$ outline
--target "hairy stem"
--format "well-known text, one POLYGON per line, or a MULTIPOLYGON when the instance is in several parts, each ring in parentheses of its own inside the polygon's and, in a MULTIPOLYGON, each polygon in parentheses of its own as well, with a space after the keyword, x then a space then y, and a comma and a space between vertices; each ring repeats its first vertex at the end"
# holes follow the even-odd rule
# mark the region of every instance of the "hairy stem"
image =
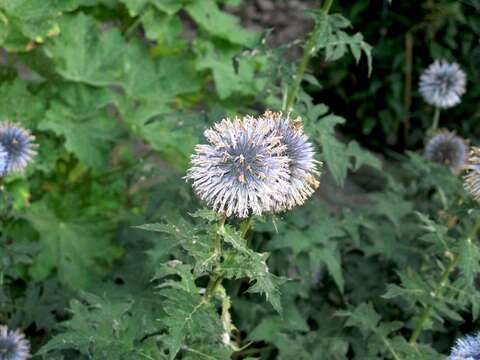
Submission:
MULTIPOLYGON (((443 289, 447 284, 449 276, 456 266, 459 260, 459 254, 454 254, 450 260, 449 264, 442 274, 432 293, 432 298, 437 298, 441 293, 443 289)), ((419 336, 420 336, 433 308, 431 304, 428 304, 423 310, 420 316, 420 318, 409 340, 410 344, 415 345, 419 336)), ((480 216, 476 221, 468 235, 465 241, 473 241, 476 234, 480 228, 480 216)))
MULTIPOLYGON (((295 75, 293 84, 291 88, 287 90, 287 94, 286 99, 283 106, 283 110, 289 113, 292 109, 299 91, 301 82, 304 76, 305 71, 308 64, 311 58, 314 53, 319 34, 318 29, 318 25, 316 25, 310 34, 310 35, 305 46, 303 56, 300 63, 297 68, 295 75)), ((325 0, 322 6, 322 12, 328 13, 333 3, 333 0, 325 0)))
MULTIPOLYGON (((226 219, 226 215, 222 215, 219 221, 218 228, 215 234, 214 241, 214 254, 217 259, 221 260, 222 250, 221 239, 221 235, 226 219)), ((211 299, 211 298, 222 281, 222 275, 215 270, 215 271, 208 284, 205 292, 204 299, 208 303, 211 299)))

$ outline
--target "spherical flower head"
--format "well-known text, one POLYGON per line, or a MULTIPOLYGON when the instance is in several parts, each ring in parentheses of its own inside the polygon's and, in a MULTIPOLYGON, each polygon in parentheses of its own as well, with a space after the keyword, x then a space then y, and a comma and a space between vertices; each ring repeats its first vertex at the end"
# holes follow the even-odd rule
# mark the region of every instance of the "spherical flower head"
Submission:
POLYGON ((281 138, 281 141, 286 147, 285 155, 290 159, 289 165, 290 175, 285 202, 277 204, 274 211, 289 210, 296 206, 301 205, 310 197, 319 186, 319 182, 317 179, 320 174, 319 169, 322 164, 314 159, 314 151, 313 146, 304 132, 299 119, 293 121, 279 113, 267 111, 260 120, 266 121, 270 127, 276 131, 281 138))
POLYGON ((0 170, 0 176, 6 175, 6 174, 23 170, 36 153, 35 150, 36 144, 33 143, 34 138, 28 131, 16 124, 9 122, 0 123, 0 145, 2 145, 7 154, 7 160, 5 165, 0 170))
POLYGON ((475 336, 466 336, 462 338, 457 340, 454 346, 451 351, 451 353, 447 360, 476 360, 480 359, 480 332, 475 336))
POLYGON ((246 117, 242 119, 225 119, 204 132, 209 144, 197 145, 191 159, 192 167, 188 170, 186 179, 192 181, 194 190, 198 196, 217 212, 240 218, 245 218, 252 214, 260 215, 266 213, 271 212, 276 202, 285 202, 285 190, 289 183, 289 159, 284 154, 287 147, 281 143, 280 138, 264 121, 260 121, 252 117, 246 117))
POLYGON ((457 63, 449 63, 443 60, 437 60, 425 70, 421 76, 419 86, 420 92, 426 102, 431 105, 443 109, 453 107, 461 102, 461 96, 466 92, 466 75, 457 63))
POLYGON ((0 326, 0 360, 24 360, 30 358, 30 347, 29 343, 25 338, 24 334, 17 330, 13 331, 9 330, 7 326, 0 326))
POLYGON ((465 168, 467 169, 467 173, 464 177, 464 187, 475 199, 480 201, 480 147, 471 147, 469 155, 465 168))
POLYGON ((468 157, 468 145, 466 141, 452 132, 445 130, 444 129, 427 141, 424 153, 426 158, 431 161, 447 167, 455 174, 459 174, 465 165, 468 157))

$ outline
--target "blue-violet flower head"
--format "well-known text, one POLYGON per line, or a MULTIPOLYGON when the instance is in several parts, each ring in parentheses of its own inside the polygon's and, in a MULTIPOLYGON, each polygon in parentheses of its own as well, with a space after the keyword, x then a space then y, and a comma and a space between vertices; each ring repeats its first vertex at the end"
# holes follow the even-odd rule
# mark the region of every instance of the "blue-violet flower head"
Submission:
POLYGON ((24 334, 17 330, 13 331, 9 330, 7 326, 0 326, 0 360, 24 360, 30 358, 30 347, 29 343, 25 338, 24 334))
POLYGON ((187 171, 186 179, 192 181, 194 192, 214 210, 227 216, 234 216, 240 218, 245 218, 252 214, 259 215, 271 212, 276 212, 275 205, 286 201, 286 190, 290 182, 289 159, 285 154, 286 145, 282 144, 280 136, 265 121, 248 116, 241 119, 225 119, 204 132, 208 144, 196 146, 195 153, 191 158, 191 168, 187 171))
POLYGON ((431 161, 447 167, 455 174, 459 174, 460 172, 465 166, 468 156, 469 149, 466 141, 452 132, 446 130, 442 130, 428 140, 427 144, 426 144, 424 153, 426 158, 431 161))
POLYGON ((461 102, 461 96, 466 92, 466 74, 457 63, 449 63, 443 60, 437 60, 427 68, 422 74, 420 79, 419 88, 421 94, 426 102, 431 105, 443 109, 453 107, 461 102))
POLYGON ((451 351, 451 353, 447 360, 476 360, 480 359, 480 333, 476 334, 478 335, 472 336, 466 336, 462 338, 456 340, 456 342, 451 351))
POLYGON ((6 163, 0 171, 0 175, 5 175, 9 173, 23 170, 31 160, 36 153, 35 149, 37 145, 33 143, 34 137, 25 129, 15 123, 7 122, 0 123, 0 145, 2 145, 7 154, 7 159, 6 163))
POLYGON ((312 195, 319 185, 318 178, 320 174, 321 162, 314 159, 314 149, 308 138, 303 131, 300 119, 292 120, 287 117, 283 117, 281 113, 267 111, 260 119, 267 122, 269 126, 281 136, 281 143, 286 146, 285 154, 289 159, 289 167, 290 173, 289 184, 287 188, 287 196, 285 202, 277 204, 276 209, 285 209, 289 210, 296 206, 301 205, 312 195))

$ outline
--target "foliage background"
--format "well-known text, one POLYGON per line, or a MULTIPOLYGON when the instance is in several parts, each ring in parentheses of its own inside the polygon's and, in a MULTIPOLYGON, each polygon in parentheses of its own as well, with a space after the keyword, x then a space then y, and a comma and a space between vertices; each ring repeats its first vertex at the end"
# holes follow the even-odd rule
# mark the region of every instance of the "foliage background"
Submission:
MULTIPOLYGON (((208 307, 190 322, 182 323, 182 316, 198 299, 197 287, 205 287, 205 278, 190 270, 192 259, 184 250, 200 259, 205 249, 184 249, 185 241, 198 233, 205 237, 207 220, 190 216, 200 205, 183 179, 194 144, 202 142, 202 129, 223 117, 282 108, 282 96, 293 81, 294 63, 302 54, 299 44, 314 22, 326 21, 318 11, 303 15, 304 7, 320 8, 320 3, 293 1, 289 10, 279 1, 147 0, 0 0, 0 32, 1 54, 0 115, 33 131, 40 151, 25 175, 2 178, 0 266, 0 322, 26 332, 38 359, 163 359, 177 357, 184 359, 226 359, 231 355, 216 337, 219 325, 215 310, 208 307), (148 233, 132 226, 169 221, 182 229, 184 239, 172 232, 148 233), (266 15, 257 22, 247 14, 274 13, 279 9, 297 14, 286 20, 266 15), (287 26, 297 26, 297 38, 270 38, 287 26), (181 279, 176 289, 165 287, 165 280, 181 279), (185 262, 180 268, 170 261, 176 258, 185 262), (261 6, 270 3, 273 10, 261 6)), ((268 303, 262 295, 249 292, 245 274, 236 274, 224 284, 232 300, 232 316, 238 345, 245 348, 235 352, 232 358, 293 359, 442 358, 458 336, 478 329, 478 277, 480 254, 477 240, 462 242, 475 218, 477 207, 462 190, 461 181, 444 169, 424 161, 419 154, 433 111, 420 100, 416 85, 421 71, 437 57, 459 62, 469 75, 468 91, 461 105, 442 114, 441 124, 477 143, 480 88, 480 3, 476 1, 336 1, 332 10, 351 20, 352 28, 339 18, 332 18, 331 29, 346 30, 349 47, 324 44, 305 77, 293 113, 302 115, 305 127, 326 164, 321 189, 307 205, 279 218, 257 222, 248 239, 257 253, 269 253, 268 270, 275 275, 268 303), (442 297, 430 296, 452 253, 464 254, 442 297), (432 306, 432 315, 416 348, 407 342, 423 307, 432 306), (367 43, 372 46, 373 69, 369 77, 367 43)))

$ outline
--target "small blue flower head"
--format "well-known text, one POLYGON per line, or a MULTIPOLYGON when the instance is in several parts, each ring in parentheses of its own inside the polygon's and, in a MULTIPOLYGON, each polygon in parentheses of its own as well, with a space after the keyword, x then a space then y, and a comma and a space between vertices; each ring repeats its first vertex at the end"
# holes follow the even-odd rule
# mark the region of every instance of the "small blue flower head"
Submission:
POLYGON ((467 142, 462 138, 453 133, 446 130, 442 130, 434 136, 427 142, 424 153, 426 158, 431 161, 447 167, 451 169, 452 173, 457 174, 464 168, 468 157, 468 151, 469 151, 467 142))
POLYGON ((320 173, 319 169, 322 164, 314 159, 314 149, 308 138, 303 131, 300 119, 292 121, 287 117, 283 117, 281 113, 267 111, 260 120, 266 121, 273 130, 281 137, 281 141, 286 147, 285 155, 289 158, 289 167, 290 175, 286 199, 283 204, 277 204, 277 208, 284 210, 289 210, 296 206, 301 205, 312 195, 319 185, 318 177, 320 173))
POLYGON ((234 216, 240 218, 245 218, 252 214, 260 215, 266 213, 275 212, 276 203, 284 203, 286 199, 286 190, 289 184, 289 158, 285 156, 286 146, 281 143, 281 137, 271 128, 267 122, 248 116, 242 119, 225 119, 204 132, 208 144, 196 145, 195 153, 191 158, 192 167, 187 172, 186 179, 192 181, 194 192, 214 210, 227 216, 234 216))
POLYGON ((449 63, 443 60, 437 60, 425 70, 421 76, 419 86, 420 92, 426 102, 431 105, 443 109, 453 107, 461 102, 461 96, 466 92, 466 75, 457 63, 449 63))
POLYGON ((447 360, 476 360, 480 359, 480 332, 475 336, 466 336, 462 338, 456 340, 455 344, 451 351, 451 353, 447 360))
POLYGON ((468 171, 464 178, 464 187, 476 200, 480 201, 480 147, 471 147, 467 163, 465 167, 468 171))
POLYGON ((24 334, 17 330, 13 331, 9 330, 7 326, 0 326, 0 360, 25 360, 30 358, 30 347, 29 343, 25 338, 24 334))
POLYGON ((34 138, 28 131, 16 124, 9 122, 4 122, 0 124, 0 143, 7 155, 6 163, 0 169, 0 176, 3 176, 9 173, 23 170, 31 160, 36 153, 35 150, 36 146, 33 142, 34 138))

